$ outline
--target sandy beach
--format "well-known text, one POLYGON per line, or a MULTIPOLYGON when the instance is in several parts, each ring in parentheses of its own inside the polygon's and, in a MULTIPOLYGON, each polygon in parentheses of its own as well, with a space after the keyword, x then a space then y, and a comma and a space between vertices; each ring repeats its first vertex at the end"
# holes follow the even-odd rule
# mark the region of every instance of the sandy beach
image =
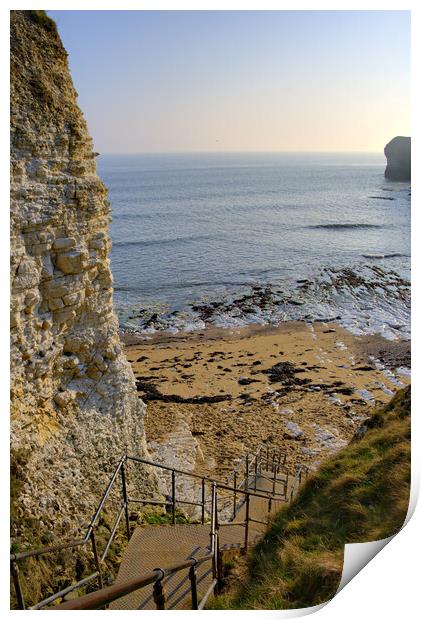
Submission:
POLYGON ((289 322, 275 328, 255 326, 237 330, 210 329, 206 331, 175 335, 161 334, 144 339, 138 336, 124 335, 126 354, 133 367, 139 394, 147 404, 146 435, 151 458, 159 462, 171 462, 182 468, 223 477, 231 470, 240 455, 266 441, 287 451, 287 462, 292 470, 297 463, 304 463, 315 469, 325 457, 346 445, 376 405, 387 402, 396 390, 409 383, 410 350, 408 341, 389 341, 377 336, 357 337, 336 324, 320 322, 311 323, 289 322))

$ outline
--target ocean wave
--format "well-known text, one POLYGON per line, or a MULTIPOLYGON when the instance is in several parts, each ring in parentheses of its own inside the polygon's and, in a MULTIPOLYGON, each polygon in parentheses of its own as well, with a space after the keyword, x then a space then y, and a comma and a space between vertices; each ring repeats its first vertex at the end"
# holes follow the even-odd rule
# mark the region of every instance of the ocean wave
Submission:
MULTIPOLYGON (((246 286, 250 284, 249 280, 244 281, 232 280, 220 280, 216 281, 200 281, 188 282, 190 281, 182 282, 173 282, 161 285, 154 284, 154 292, 157 293, 165 291, 179 290, 209 287, 231 287, 246 286)), ((116 285, 114 288, 115 291, 130 292, 138 292, 140 296, 142 292, 137 284, 132 285, 116 285)))
POLYGON ((366 229, 383 228, 383 226, 378 224, 354 223, 335 223, 331 224, 320 224, 307 226, 307 228, 312 229, 323 229, 340 230, 344 230, 351 229, 349 230, 360 229, 366 229))
POLYGON ((372 253, 366 253, 368 254, 363 254, 361 255, 365 258, 372 259, 380 259, 395 258, 399 257, 408 258, 410 257, 406 254, 398 253, 382 254, 372 253))
POLYGON ((147 333, 159 331, 169 331, 173 332, 200 329, 209 326, 236 328, 251 324, 275 325, 288 320, 321 321, 335 321, 357 335, 378 333, 389 339, 410 338, 410 282, 394 271, 383 269, 379 266, 360 263, 351 267, 343 268, 324 267, 307 278, 262 284, 252 284, 234 287, 222 294, 206 297, 189 304, 182 310, 171 310, 166 308, 161 312, 156 306, 148 308, 144 306, 136 311, 132 307, 129 312, 121 307, 118 312, 122 329, 147 333))
POLYGON ((216 238, 214 236, 206 235, 189 235, 187 236, 180 236, 167 239, 145 240, 119 241, 113 242, 113 249, 118 248, 123 248, 137 246, 145 247, 159 245, 170 245, 176 243, 182 243, 194 241, 213 240, 216 238))

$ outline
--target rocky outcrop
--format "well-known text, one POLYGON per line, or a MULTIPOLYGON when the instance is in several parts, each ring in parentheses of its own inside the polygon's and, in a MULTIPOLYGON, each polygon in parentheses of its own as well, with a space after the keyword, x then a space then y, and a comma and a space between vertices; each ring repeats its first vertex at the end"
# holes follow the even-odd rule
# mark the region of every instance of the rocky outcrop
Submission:
POLYGON ((140 455, 146 451, 143 426, 144 406, 137 394, 134 377, 121 347, 112 301, 113 290, 109 256, 110 242, 108 231, 110 212, 106 188, 96 174, 95 154, 69 73, 66 54, 53 22, 41 11, 12 11, 11 16, 11 369, 12 493, 16 518, 14 534, 24 527, 26 517, 34 518, 60 535, 69 534, 90 516, 114 465, 125 450, 140 455))
POLYGON ((406 181, 411 179, 411 137, 396 136, 384 147, 384 153, 387 159, 387 165, 385 171, 385 178, 396 181, 406 181))

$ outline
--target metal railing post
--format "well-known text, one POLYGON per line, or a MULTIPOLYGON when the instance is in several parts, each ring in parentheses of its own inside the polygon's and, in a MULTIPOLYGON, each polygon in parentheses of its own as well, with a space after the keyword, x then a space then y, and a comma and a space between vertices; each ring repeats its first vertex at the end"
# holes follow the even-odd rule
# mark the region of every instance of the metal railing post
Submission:
POLYGON ((215 531, 218 532, 219 528, 218 506, 217 487, 216 482, 215 485, 215 531))
POLYGON ((212 556, 212 567, 213 579, 217 578, 216 577, 216 573, 217 569, 215 558, 216 542, 216 490, 216 484, 214 481, 212 484, 212 493, 211 516, 211 523, 210 540, 210 544, 212 556))
MULTIPOLYGON (((164 465, 151 462, 137 457, 123 456, 116 467, 83 539, 49 547, 10 555, 11 570, 18 608, 25 609, 25 603, 19 576, 19 568, 17 562, 27 557, 38 557, 43 554, 62 549, 91 544, 96 571, 85 580, 98 580, 99 589, 103 589, 104 571, 103 564, 110 545, 124 514, 128 540, 131 534, 129 506, 132 502, 147 503, 147 500, 130 498, 128 494, 129 469, 126 470, 126 461, 131 460, 164 469, 167 473, 171 472, 172 500, 172 523, 176 524, 176 504, 191 504, 201 508, 201 522, 205 523, 206 509, 207 483, 212 484, 212 495, 210 543, 211 551, 207 559, 212 560, 214 579, 221 576, 218 523, 217 488, 223 489, 233 494, 233 519, 236 515, 240 495, 245 495, 246 510, 245 521, 240 525, 245 525, 245 541, 244 548, 246 552, 249 546, 250 524, 259 521, 251 517, 250 499, 257 497, 268 501, 268 516, 276 505, 277 497, 281 495, 280 489, 276 494, 278 482, 283 484, 283 499, 292 501, 298 494, 300 486, 310 473, 308 467, 302 465, 295 469, 294 473, 283 468, 286 458, 285 454, 266 444, 257 449, 254 453, 250 451, 240 461, 234 471, 230 474, 226 483, 164 465), (121 478, 123 503, 119 508, 118 516, 110 538, 102 555, 98 553, 96 533, 101 512, 120 474, 121 478), (198 499, 194 502, 184 500, 182 494, 177 503, 176 474, 191 476, 201 481, 201 503, 198 499), (257 479, 264 471, 269 472, 271 466, 273 476, 266 475, 273 484, 273 494, 270 498, 257 492, 257 479), (233 478, 233 487, 229 484, 233 478), (278 478, 278 472, 283 474, 278 478)), ((161 582, 156 588, 159 604, 166 604, 161 582)), ((166 497, 166 502, 151 500, 153 504, 169 504, 170 498, 166 497)), ((231 500, 228 495, 221 498, 228 500, 228 511, 231 512, 231 500)), ((166 573, 162 570, 162 578, 158 581, 164 581, 166 573)), ((62 592, 57 592, 54 599, 60 598, 62 592)), ((196 575, 196 592, 198 579, 196 575)), ((66 588, 62 593, 67 594, 66 588)))
POLYGON ((124 464, 123 464, 120 471, 121 471, 122 491, 123 499, 125 510, 125 518, 126 526, 127 540, 130 540, 131 533, 130 532, 129 511, 128 510, 128 500, 126 482, 126 478, 124 464))
POLYGON ((254 486, 254 490, 257 490, 257 486, 258 470, 258 458, 256 453, 255 460, 255 477, 254 486))
POLYGON ((245 491, 248 491, 248 487, 249 469, 249 454, 247 453, 245 462, 246 464, 245 484, 245 491))
POLYGON ((176 524, 176 486, 175 482, 176 478, 175 470, 172 470, 172 525, 176 524))
POLYGON ((201 521, 203 525, 205 522, 205 478, 202 478, 202 497, 201 516, 201 521))
POLYGON ((197 560, 195 560, 195 564, 191 566, 189 572, 189 576, 191 587, 191 601, 193 610, 198 610, 197 583, 197 567, 196 569, 197 560))
POLYGON ((214 481, 212 484, 211 506, 211 523, 210 540, 211 552, 213 552, 214 548, 215 525, 215 500, 216 488, 216 484, 214 481))
POLYGON ((245 526, 245 551, 247 554, 248 548, 249 528, 249 515, 250 497, 249 493, 247 493, 246 498, 246 505, 245 526))
POLYGON ((158 567, 156 570, 160 570, 162 575, 154 584, 153 589, 153 597, 155 604, 157 610, 165 610, 165 606, 166 600, 165 591, 163 586, 162 581, 165 575, 164 571, 158 567))
POLYGON ((219 536, 217 536, 216 562, 217 566, 217 585, 216 590, 217 590, 216 594, 220 592, 222 588, 223 577, 223 573, 222 552, 220 551, 219 544, 219 536))
POLYGON ((102 589, 103 585, 102 572, 101 565, 98 554, 95 536, 94 531, 94 527, 91 532, 90 538, 91 538, 92 547, 94 558, 96 569, 98 572, 98 584, 100 589, 102 589))
POLYGON ((19 569, 16 561, 11 561, 11 571, 17 600, 18 608, 23 610, 25 609, 25 605, 19 577, 19 569))
POLYGON ((233 518, 235 518, 236 514, 237 496, 237 491, 236 493, 237 485, 237 472, 234 472, 234 497, 233 514, 233 518))
POLYGON ((215 514, 214 525, 214 529, 215 533, 214 540, 213 568, 214 576, 217 580, 216 591, 220 590, 222 583, 222 567, 220 551, 219 544, 219 524, 218 520, 217 491, 216 482, 215 485, 215 491, 214 510, 215 514))

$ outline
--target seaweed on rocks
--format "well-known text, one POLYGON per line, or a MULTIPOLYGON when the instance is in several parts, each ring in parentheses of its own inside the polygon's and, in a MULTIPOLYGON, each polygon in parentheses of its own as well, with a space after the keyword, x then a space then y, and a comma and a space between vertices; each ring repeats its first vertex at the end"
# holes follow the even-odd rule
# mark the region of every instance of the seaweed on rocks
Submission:
POLYGON ((279 362, 270 368, 262 371, 264 373, 268 375, 270 383, 283 383, 284 386, 305 385, 312 382, 310 379, 299 379, 295 374, 306 372, 306 369, 296 367, 292 362, 279 362))
POLYGON ((279 362, 268 369, 261 371, 269 375, 269 380, 271 383, 282 382, 284 383, 293 380, 295 375, 295 366, 290 362, 279 362))
POLYGON ((207 396, 201 396, 185 397, 175 394, 164 394, 159 391, 155 384, 150 382, 147 377, 142 380, 136 379, 136 387, 138 392, 142 392, 142 400, 145 402, 155 401, 190 404, 208 404, 226 401, 232 399, 231 395, 226 394, 207 396))
POLYGON ((238 381, 239 384, 242 385, 249 385, 249 384, 258 382, 260 381, 256 379, 252 379, 245 377, 240 377, 238 381))

